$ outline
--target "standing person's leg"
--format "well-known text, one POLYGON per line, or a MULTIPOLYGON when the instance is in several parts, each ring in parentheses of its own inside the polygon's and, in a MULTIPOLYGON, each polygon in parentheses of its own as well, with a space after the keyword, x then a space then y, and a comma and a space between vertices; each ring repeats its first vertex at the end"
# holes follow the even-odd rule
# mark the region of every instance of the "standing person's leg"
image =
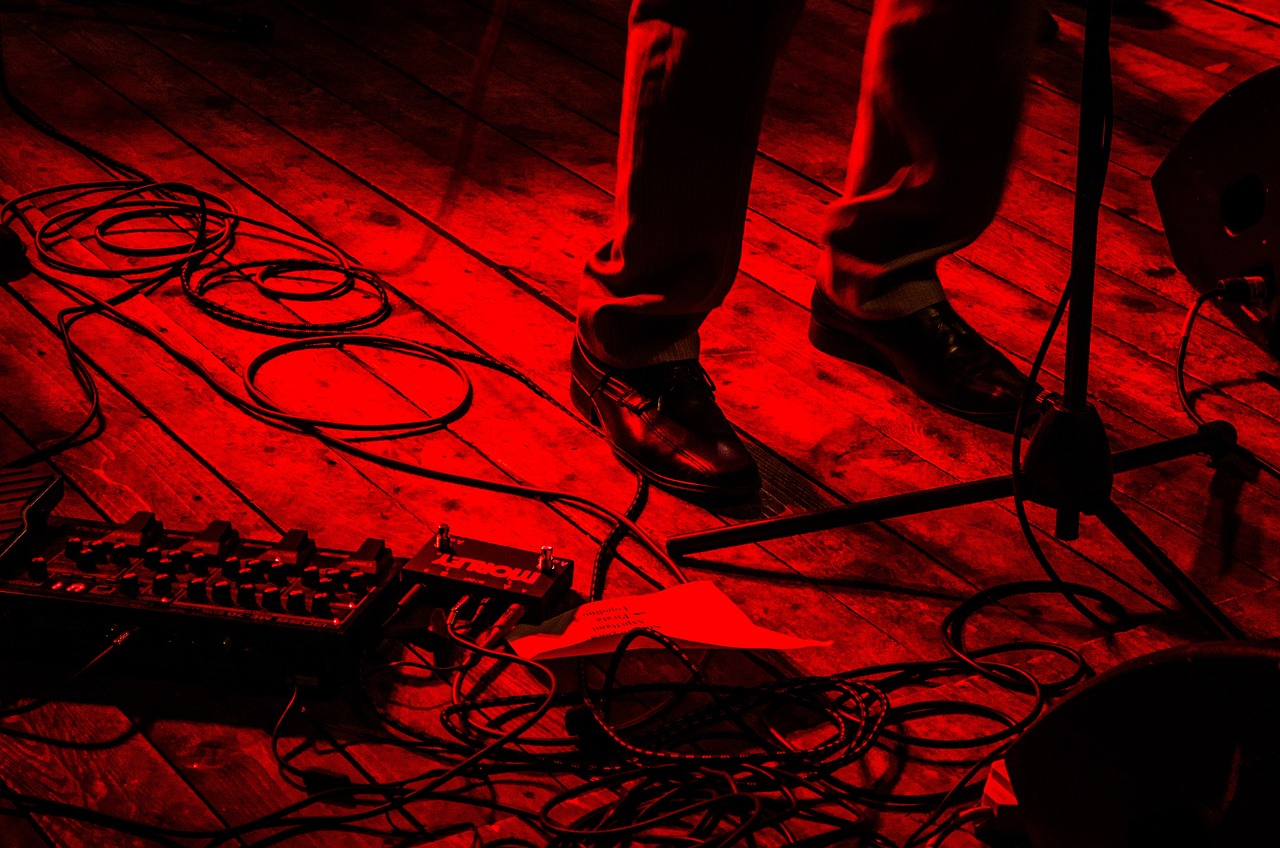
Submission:
POLYGON ((579 305, 579 334, 587 351, 611 365, 626 368, 698 357, 697 327, 724 298, 737 272, 750 181, 767 87, 775 58, 802 6, 802 0, 634 0, 630 21, 619 147, 616 207, 611 239, 590 259, 579 305))
POLYGON ((800 10, 802 0, 635 0, 630 19, 619 150, 617 202, 611 240, 590 259, 579 305, 578 337, 573 352, 571 393, 578 410, 601 426, 619 458, 657 483, 685 495, 746 496, 760 487, 755 463, 715 403, 712 386, 697 362, 699 325, 723 299, 737 273, 750 181, 766 91, 774 60, 800 10))
POLYGON ((893 373, 924 398, 953 412, 993 424, 1010 423, 1026 379, 949 308, 936 274, 936 260, 971 243, 991 222, 1001 199, 1041 7, 1027 0, 876 0, 865 56, 857 122, 845 195, 831 206, 824 258, 814 302, 813 340, 822 350, 893 373))

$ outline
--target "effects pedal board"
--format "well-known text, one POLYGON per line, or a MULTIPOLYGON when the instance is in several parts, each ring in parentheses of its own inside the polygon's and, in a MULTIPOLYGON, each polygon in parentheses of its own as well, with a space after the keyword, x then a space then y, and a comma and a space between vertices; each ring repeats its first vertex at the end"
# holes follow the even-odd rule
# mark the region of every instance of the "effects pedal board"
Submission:
POLYGON ((355 551, 318 548, 304 530, 290 530, 278 541, 243 539, 228 521, 214 521, 198 532, 169 530, 150 512, 139 512, 122 525, 46 518, 62 492, 59 479, 28 474, 20 478, 0 473, 0 521, 11 518, 0 541, 0 620, 23 633, 48 632, 73 641, 92 638, 86 631, 137 628, 149 661, 175 667, 193 663, 247 670, 256 664, 318 680, 350 665, 410 585, 420 584, 423 603, 445 607, 462 594, 522 605, 525 621, 540 622, 572 586, 573 561, 552 556, 550 546, 536 552, 454 537, 444 525, 413 559, 398 558, 380 539, 368 539, 355 551))
POLYGON ((403 581, 408 584, 422 584, 437 605, 445 606, 464 595, 488 599, 507 604, 519 604, 523 609, 522 620, 527 623, 539 623, 549 616, 571 586, 574 562, 554 556, 550 545, 534 552, 452 535, 448 525, 441 525, 434 539, 403 565, 403 581))
POLYGON ((215 521, 199 532, 168 531, 151 513, 138 512, 123 526, 53 519, 22 557, 13 557, 0 568, 0 610, 31 625, 72 630, 95 626, 138 628, 145 644, 177 659, 201 657, 202 662, 281 660, 303 676, 321 676, 351 661, 356 634, 369 627, 398 592, 398 562, 381 540, 369 539, 355 552, 317 548, 306 532, 292 529, 276 542, 242 539, 227 521, 215 521))

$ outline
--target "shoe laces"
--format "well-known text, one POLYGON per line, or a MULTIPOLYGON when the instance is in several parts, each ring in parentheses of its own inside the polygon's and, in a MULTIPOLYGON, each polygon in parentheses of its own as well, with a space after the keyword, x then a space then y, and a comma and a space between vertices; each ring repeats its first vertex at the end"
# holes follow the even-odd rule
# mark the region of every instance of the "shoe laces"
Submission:
POLYGON ((702 390, 712 395, 716 392, 715 383, 696 360, 683 360, 671 364, 653 396, 650 405, 654 405, 661 412, 665 401, 679 391, 694 389, 702 390))

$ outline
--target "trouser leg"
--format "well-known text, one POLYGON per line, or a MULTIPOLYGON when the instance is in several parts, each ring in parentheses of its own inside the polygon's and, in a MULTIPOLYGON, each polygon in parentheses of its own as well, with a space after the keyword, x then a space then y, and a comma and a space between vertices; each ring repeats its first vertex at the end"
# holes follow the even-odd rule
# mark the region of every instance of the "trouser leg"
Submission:
POLYGON ((775 59, 800 10, 803 0, 634 0, 630 18, 619 150, 615 219, 610 240, 589 260, 579 306, 579 336, 588 351, 613 366, 632 367, 698 356, 698 328, 712 308, 721 303, 737 273, 751 175, 767 87, 775 59))
POLYGON ((848 314, 866 318, 897 318, 944 299, 935 269, 937 260, 972 242, 994 218, 1001 195, 1018 122, 1040 4, 1026 0, 876 0, 864 59, 860 99, 845 194, 830 207, 819 285, 822 293, 848 314))

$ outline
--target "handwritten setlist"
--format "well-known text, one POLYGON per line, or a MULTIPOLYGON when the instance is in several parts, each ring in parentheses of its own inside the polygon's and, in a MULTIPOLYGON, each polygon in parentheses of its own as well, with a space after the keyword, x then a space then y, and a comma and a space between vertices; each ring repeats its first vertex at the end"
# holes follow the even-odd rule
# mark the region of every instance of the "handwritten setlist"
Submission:
POLYGON ((611 653, 627 632, 642 628, 659 632, 687 648, 721 648, 785 650, 829 646, 831 642, 803 639, 756 625, 711 581, 699 581, 679 585, 656 593, 611 599, 589 603, 535 626, 517 626, 510 638, 510 645, 519 656, 529 659, 551 659, 611 653))

